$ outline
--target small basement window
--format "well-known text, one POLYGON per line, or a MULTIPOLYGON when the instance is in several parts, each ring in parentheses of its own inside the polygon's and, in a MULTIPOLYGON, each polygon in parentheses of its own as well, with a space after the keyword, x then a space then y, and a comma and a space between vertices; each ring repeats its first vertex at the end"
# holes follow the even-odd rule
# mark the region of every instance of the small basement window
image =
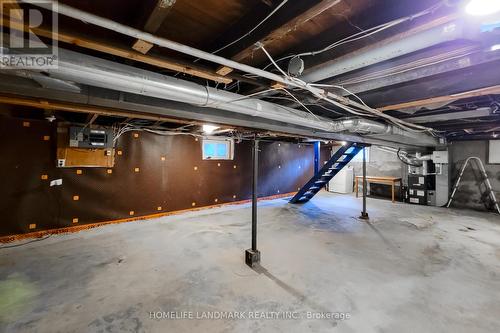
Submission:
POLYGON ((234 139, 221 139, 219 138, 215 139, 211 139, 207 138, 202 140, 202 155, 203 160, 232 160, 234 156, 234 139))

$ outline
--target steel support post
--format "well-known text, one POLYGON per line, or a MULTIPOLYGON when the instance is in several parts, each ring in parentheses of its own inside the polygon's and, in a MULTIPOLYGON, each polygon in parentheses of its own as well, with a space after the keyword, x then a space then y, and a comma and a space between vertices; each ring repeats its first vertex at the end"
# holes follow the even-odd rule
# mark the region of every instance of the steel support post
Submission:
POLYGON ((245 255, 245 261, 248 266, 253 267, 260 263, 260 251, 257 250, 257 208, 258 190, 257 186, 258 180, 258 163, 259 141, 254 139, 252 150, 253 173, 252 182, 252 245, 251 249, 246 250, 245 255))
POLYGON ((363 209, 361 213, 360 219, 363 219, 368 220, 369 216, 366 210, 366 202, 367 190, 366 171, 366 147, 363 147, 362 151, 363 157, 363 168, 362 166, 363 172, 363 179, 362 183, 363 193, 363 209))

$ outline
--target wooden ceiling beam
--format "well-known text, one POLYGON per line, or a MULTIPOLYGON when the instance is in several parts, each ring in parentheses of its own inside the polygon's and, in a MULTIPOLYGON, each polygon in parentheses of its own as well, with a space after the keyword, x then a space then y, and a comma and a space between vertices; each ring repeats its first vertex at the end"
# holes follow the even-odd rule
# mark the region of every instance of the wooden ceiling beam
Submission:
POLYGON ((175 4, 177 0, 158 0, 153 10, 149 16, 144 26, 144 30, 148 32, 153 33, 157 32, 164 21, 175 4))
MULTIPOLYGON (((208 80, 226 84, 232 83, 232 79, 217 74, 213 71, 202 67, 163 57, 156 57, 150 56, 125 48, 108 44, 82 37, 73 34, 60 31, 56 34, 53 34, 53 31, 39 27, 35 28, 30 28, 32 32, 40 36, 52 39, 54 38, 61 42, 70 44, 123 58, 140 62, 162 68, 194 76, 208 80)), ((22 31, 26 29, 22 24, 13 20, 4 19, 1 20, 3 25, 7 27, 22 31)))
POLYGON ((199 123, 196 122, 157 115, 153 115, 145 113, 127 112, 127 111, 111 108, 89 106, 73 103, 57 102, 46 100, 11 96, 0 94, 0 103, 4 104, 39 108, 43 110, 65 111, 69 112, 84 113, 100 116, 127 117, 130 119, 141 119, 184 124, 199 123))
POLYGON ((89 126, 93 124, 97 119, 99 116, 99 114, 93 113, 95 114, 90 114, 87 116, 87 120, 86 122, 88 125, 89 126))
MULTIPOLYGON (((272 31, 259 41, 264 47, 265 47, 280 39, 284 38, 291 33, 298 29, 303 25, 314 19, 326 11, 332 8, 344 0, 322 0, 321 2, 302 13, 276 29, 272 31)), ((256 47, 252 45, 240 51, 230 59, 239 62, 245 62, 250 58, 255 51, 256 47)), ((221 66, 216 72, 221 75, 226 75, 232 71, 230 67, 221 66)))
POLYGON ((500 85, 493 86, 464 92, 448 95, 429 98, 407 102, 385 106, 376 108, 381 112, 393 110, 399 110, 414 107, 422 107, 428 105, 450 102, 450 103, 457 100, 462 99, 474 97, 478 97, 488 95, 500 94, 500 85))
MULTIPOLYGON (((177 0, 158 0, 153 10, 148 17, 144 26, 143 30, 152 34, 156 33, 168 15, 177 0)), ((144 54, 148 53, 149 51, 154 45, 148 42, 138 39, 134 43, 132 47, 135 50, 144 54)))

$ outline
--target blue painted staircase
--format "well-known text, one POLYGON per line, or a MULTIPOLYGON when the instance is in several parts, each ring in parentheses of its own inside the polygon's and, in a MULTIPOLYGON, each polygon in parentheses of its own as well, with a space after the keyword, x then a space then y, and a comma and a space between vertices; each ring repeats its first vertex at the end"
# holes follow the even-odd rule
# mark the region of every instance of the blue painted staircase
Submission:
POLYGON ((318 193, 329 181, 353 159, 365 146, 359 143, 347 143, 338 150, 324 166, 320 169, 318 173, 309 180, 297 193, 290 201, 290 203, 303 203, 308 201, 318 193))

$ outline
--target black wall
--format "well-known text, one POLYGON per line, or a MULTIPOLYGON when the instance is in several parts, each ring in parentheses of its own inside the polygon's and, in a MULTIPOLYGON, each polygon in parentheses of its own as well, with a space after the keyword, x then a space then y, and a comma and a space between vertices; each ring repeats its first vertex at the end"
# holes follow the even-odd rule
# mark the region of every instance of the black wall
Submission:
MULTIPOLYGON (((38 231, 181 210, 250 199, 251 193, 251 142, 246 141, 235 144, 235 160, 215 161, 202 161, 201 141, 189 136, 161 136, 139 131, 139 137, 135 138, 132 131, 121 136, 116 147, 123 155, 116 155, 115 166, 109 174, 106 168, 56 168, 56 124, 45 121, 29 120, 29 127, 23 126, 24 119, 0 117, 0 173, 1 177, 0 200, 0 236, 38 231), (64 181, 62 186, 49 187, 50 180, 60 178, 64 181), (48 175, 48 180, 41 179, 41 175, 48 175), (30 224, 35 224, 37 228, 29 229, 30 224), (82 170, 82 174, 77 174, 76 169, 82 170), (47 142, 44 136, 51 137, 47 142), (79 200, 72 200, 77 195, 79 200)), ((312 175, 314 154, 312 146, 273 142, 261 142, 260 163, 259 196, 268 196, 297 191, 312 175)))

